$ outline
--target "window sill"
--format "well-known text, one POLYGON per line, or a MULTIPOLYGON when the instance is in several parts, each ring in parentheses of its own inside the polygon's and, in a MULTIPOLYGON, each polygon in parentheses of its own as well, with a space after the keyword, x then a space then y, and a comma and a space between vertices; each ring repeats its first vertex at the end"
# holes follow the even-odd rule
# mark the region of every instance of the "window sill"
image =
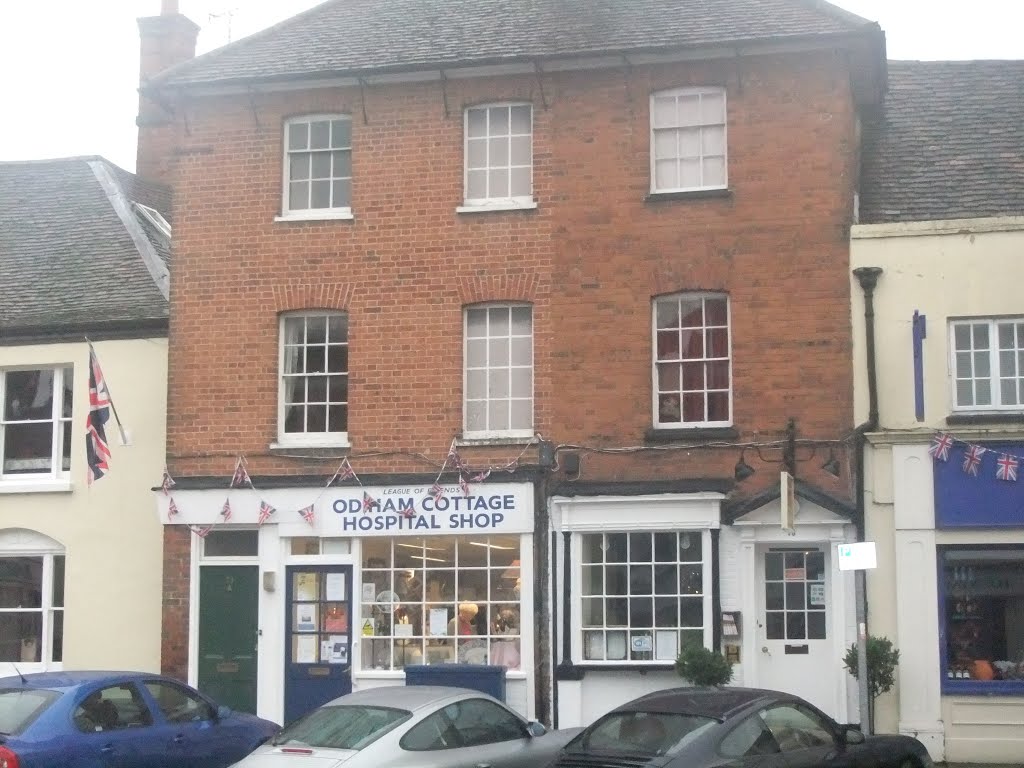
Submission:
POLYGON ((311 222, 329 220, 353 221, 354 219, 351 209, 340 209, 342 210, 313 212, 291 213, 279 215, 274 217, 274 222, 311 222))
POLYGON ((475 204, 466 204, 456 207, 456 213, 462 214, 467 213, 477 213, 517 211, 523 211, 536 210, 538 206, 534 200, 530 202, 510 202, 475 204))
POLYGON ((512 435, 476 436, 471 434, 463 437, 456 438, 456 446, 503 446, 526 445, 535 441, 535 434, 531 433, 528 435, 512 435))
POLYGON ((1011 696, 1024 697, 1024 680, 999 680, 995 681, 951 680, 947 678, 942 681, 941 691, 943 695, 988 696, 1011 696))
POLYGON ((599 672, 630 672, 643 674, 649 672, 675 672, 675 666, 674 662, 628 662, 622 663, 588 662, 567 664, 563 662, 555 667, 555 680, 560 681, 573 681, 582 680, 585 674, 599 672))
POLYGON ((644 202, 659 202, 677 200, 727 199, 732 199, 733 195, 733 191, 728 188, 721 188, 717 189, 705 189, 684 191, 662 192, 651 192, 644 198, 644 202))
POLYGON ((1001 412, 955 413, 947 416, 945 421, 949 425, 979 425, 1002 424, 1024 424, 1024 412, 1001 412))
POLYGON ((341 441, 310 443, 286 443, 274 442, 268 445, 268 452, 286 457, 292 454, 309 455, 326 458, 347 456, 351 451, 351 445, 346 439, 341 441))
POLYGON ((644 442, 649 443, 669 443, 683 441, 718 439, 735 439, 739 437, 739 431, 734 427, 696 427, 692 428, 650 428, 644 434, 644 442))
POLYGON ((0 484, 0 494, 33 493, 69 493, 73 491, 71 480, 53 480, 15 481, 2 480, 0 484))

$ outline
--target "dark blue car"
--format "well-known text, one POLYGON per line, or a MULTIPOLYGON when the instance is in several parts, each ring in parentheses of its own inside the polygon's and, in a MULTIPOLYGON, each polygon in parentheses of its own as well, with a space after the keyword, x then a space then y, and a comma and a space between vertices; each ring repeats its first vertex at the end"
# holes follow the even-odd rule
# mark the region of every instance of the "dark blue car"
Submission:
POLYGON ((169 678, 146 673, 93 671, 40 673, 0 678, 0 768, 223 768, 241 759, 277 732, 277 724, 218 705, 187 685, 169 678))

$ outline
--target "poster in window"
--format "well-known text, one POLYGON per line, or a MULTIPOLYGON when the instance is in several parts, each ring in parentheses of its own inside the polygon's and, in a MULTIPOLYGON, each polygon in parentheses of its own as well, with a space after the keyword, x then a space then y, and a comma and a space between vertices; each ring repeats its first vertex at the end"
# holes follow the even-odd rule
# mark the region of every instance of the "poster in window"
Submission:
POLYGON ((299 632, 315 632, 317 628, 317 605, 313 604, 299 604, 294 607, 295 613, 295 630, 299 632))
POLYGON ((346 582, 344 573, 327 573, 325 579, 325 599, 328 601, 346 601, 346 582))
POLYGON ((324 631, 332 633, 344 633, 348 631, 348 610, 347 605, 335 603, 328 608, 324 618, 324 631))
POLYGON ((298 601, 316 601, 318 596, 317 583, 317 574, 305 572, 295 574, 294 589, 294 599, 298 601))
POLYGON ((825 585, 822 583, 811 583, 809 586, 809 604, 812 606, 825 606, 825 585))
POLYGON ((294 637, 293 642, 293 662, 297 663, 312 664, 317 662, 317 635, 299 635, 294 637))

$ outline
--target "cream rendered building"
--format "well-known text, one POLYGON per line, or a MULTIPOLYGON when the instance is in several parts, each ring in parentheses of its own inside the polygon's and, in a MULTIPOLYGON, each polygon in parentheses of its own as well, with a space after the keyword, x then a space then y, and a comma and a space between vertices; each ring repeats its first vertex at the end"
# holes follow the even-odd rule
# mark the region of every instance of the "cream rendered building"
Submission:
MULTIPOLYGON (((878 568, 868 574, 869 634, 891 638, 901 650, 897 689, 878 700, 875 729, 908 733, 923 741, 936 761, 1017 763, 1024 754, 1024 466, 1018 467, 1016 481, 1004 473, 1024 460, 1024 90, 1024 62, 891 62, 886 111, 879 126, 870 130, 862 187, 861 224, 852 228, 851 266, 883 269, 874 297, 879 426, 869 437, 865 461, 866 539, 878 543, 878 568)), ((863 298, 852 277, 857 410, 861 421, 869 409, 863 298)))
POLYGON ((167 207, 167 195, 99 158, 0 163, 0 573, 0 676, 49 670, 98 668, 159 671, 162 527, 152 511, 152 479, 162 472, 165 437, 167 358, 167 262, 170 228, 156 209, 167 207), (90 486, 87 481, 85 424, 89 408, 89 338, 92 342, 128 440, 124 446, 113 418, 105 429, 111 453, 109 472, 90 486))

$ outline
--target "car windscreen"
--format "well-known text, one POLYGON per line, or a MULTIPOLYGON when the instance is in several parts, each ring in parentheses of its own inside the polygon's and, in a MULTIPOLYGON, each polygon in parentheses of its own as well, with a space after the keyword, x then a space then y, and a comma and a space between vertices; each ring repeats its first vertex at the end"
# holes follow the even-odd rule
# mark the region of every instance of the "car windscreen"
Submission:
POLYGON ((296 743, 315 748, 328 748, 352 750, 360 750, 412 716, 410 711, 394 708, 351 705, 323 706, 311 712, 299 720, 287 726, 275 736, 272 743, 276 745, 296 743))
POLYGON ((0 735, 15 735, 20 733, 47 709, 61 694, 56 691, 37 689, 13 688, 0 689, 0 735))
POLYGON ((705 731, 719 723, 715 718, 684 714, 653 712, 613 712, 603 717, 584 731, 565 748, 570 752, 624 752, 651 755, 663 755, 676 752, 705 731))

